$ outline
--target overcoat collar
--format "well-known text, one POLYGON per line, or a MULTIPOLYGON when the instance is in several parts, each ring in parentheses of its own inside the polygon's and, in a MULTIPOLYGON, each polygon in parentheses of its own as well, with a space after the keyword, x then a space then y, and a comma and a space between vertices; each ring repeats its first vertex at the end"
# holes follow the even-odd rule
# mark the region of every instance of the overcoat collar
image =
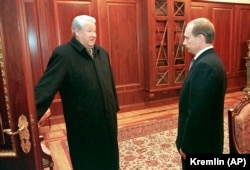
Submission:
MULTIPOLYGON (((72 37, 71 41, 70 39, 70 44, 76 49, 79 51, 82 51, 87 49, 74 37, 72 37)), ((94 54, 96 50, 96 45, 94 45, 93 52, 94 50, 94 54)))

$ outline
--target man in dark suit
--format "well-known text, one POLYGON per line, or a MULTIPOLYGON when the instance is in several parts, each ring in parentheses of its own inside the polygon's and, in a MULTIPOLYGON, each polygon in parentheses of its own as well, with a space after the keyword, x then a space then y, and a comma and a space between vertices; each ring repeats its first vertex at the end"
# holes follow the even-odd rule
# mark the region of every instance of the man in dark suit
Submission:
POLYGON ((117 135, 117 113, 119 109, 116 90, 108 54, 103 48, 95 44, 96 38, 96 31, 95 18, 85 15, 74 17, 72 24, 72 29, 73 37, 68 43, 60 46, 54 50, 44 73, 35 88, 35 95, 37 111, 39 119, 44 114, 50 105, 56 93, 59 91, 62 101, 64 115, 67 132, 67 137, 72 164, 74 170, 119 170, 119 157, 117 135))
POLYGON ((193 153, 223 153, 223 144, 224 136, 223 123, 224 99, 226 91, 227 81, 225 69, 223 64, 213 47, 212 43, 214 39, 215 32, 213 24, 207 18, 197 18, 188 23, 184 35, 185 38, 183 44, 189 52, 193 54, 194 57, 191 63, 189 72, 184 82, 180 92, 178 128, 177 134, 176 145, 182 159, 182 166, 185 170, 185 164, 186 154, 193 153))

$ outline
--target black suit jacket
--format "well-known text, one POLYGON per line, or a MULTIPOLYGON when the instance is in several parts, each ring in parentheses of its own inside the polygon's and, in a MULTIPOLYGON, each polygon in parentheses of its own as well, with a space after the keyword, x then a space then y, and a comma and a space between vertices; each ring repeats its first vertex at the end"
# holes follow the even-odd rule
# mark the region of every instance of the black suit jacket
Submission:
POLYGON ((194 62, 187 76, 182 88, 180 92, 179 109, 178 130, 176 144, 179 151, 180 147, 185 153, 223 153, 223 141, 224 137, 223 122, 224 100, 226 89, 227 80, 224 66, 214 49, 208 49, 199 56, 194 62))

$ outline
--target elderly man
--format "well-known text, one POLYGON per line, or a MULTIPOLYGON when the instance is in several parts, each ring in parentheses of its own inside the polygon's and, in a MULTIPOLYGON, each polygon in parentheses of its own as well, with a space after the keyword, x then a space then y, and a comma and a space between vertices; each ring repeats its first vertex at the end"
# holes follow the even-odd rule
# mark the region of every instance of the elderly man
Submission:
POLYGON ((119 170, 119 157, 117 135, 117 113, 119 109, 116 90, 108 53, 102 48, 95 44, 96 38, 96 31, 95 18, 85 15, 74 17, 72 24, 72 29, 73 37, 67 44, 57 47, 53 52, 46 69, 43 75, 35 87, 35 95, 37 111, 39 119, 44 114, 50 105, 56 93, 59 91, 61 97, 67 132, 67 136, 72 165, 74 170, 119 170))

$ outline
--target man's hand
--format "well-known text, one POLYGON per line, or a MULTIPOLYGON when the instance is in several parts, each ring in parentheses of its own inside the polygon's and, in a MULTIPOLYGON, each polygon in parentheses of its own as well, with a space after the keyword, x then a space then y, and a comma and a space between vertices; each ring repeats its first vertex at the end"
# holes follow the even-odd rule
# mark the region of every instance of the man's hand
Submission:
POLYGON ((181 148, 180 147, 180 151, 179 152, 182 158, 185 159, 186 159, 186 153, 183 152, 181 148))
POLYGON ((48 119, 51 115, 50 109, 49 108, 43 116, 42 116, 38 122, 38 127, 42 127, 45 123, 47 119, 48 121, 48 119))

